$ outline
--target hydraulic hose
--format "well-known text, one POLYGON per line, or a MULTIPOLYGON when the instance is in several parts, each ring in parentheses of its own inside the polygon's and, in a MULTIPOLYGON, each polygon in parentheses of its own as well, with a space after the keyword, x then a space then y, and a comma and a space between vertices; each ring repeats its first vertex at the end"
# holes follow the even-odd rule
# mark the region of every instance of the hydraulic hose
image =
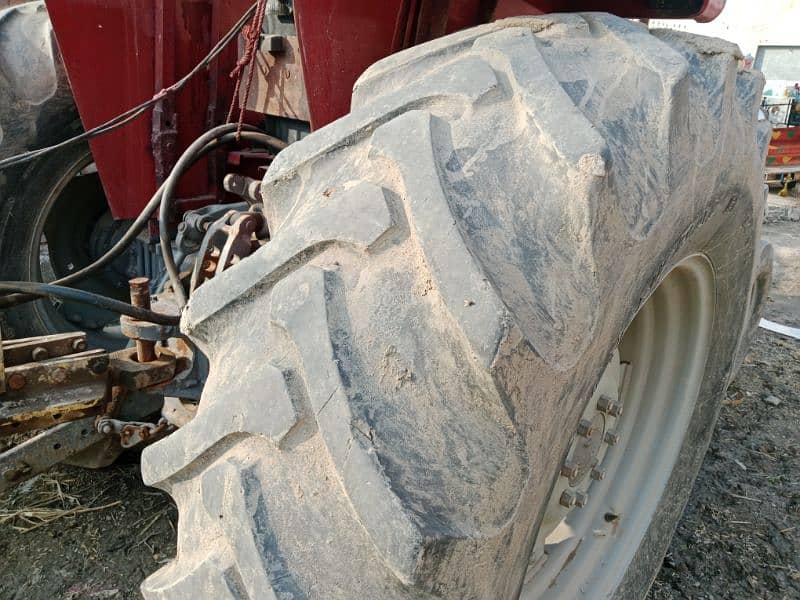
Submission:
POLYGON ((180 178, 196 161, 206 146, 214 141, 221 145, 236 142, 241 139, 262 146, 272 148, 279 151, 288 145, 281 140, 266 134, 253 131, 236 131, 240 127, 236 124, 227 124, 213 128, 195 140, 186 150, 177 162, 170 175, 164 183, 161 195, 159 214, 159 238, 162 255, 169 278, 179 306, 183 308, 187 301, 186 293, 180 281, 179 270, 173 255, 169 230, 169 219, 178 182, 180 178))
MULTIPOLYGON (((77 271, 51 282, 51 285, 69 286, 100 270, 112 262, 125 251, 147 225, 151 215, 159 206, 166 183, 173 176, 171 172, 169 177, 158 189, 131 225, 117 242, 97 260, 77 271)), ((0 297, 0 308, 8 308, 26 302, 38 299, 38 295, 14 293, 0 297)), ((192 164, 209 153, 230 142, 230 140, 214 139, 203 147, 194 157, 192 164)), ((263 138, 258 141, 278 148, 282 141, 262 133, 263 138)), ((250 133, 261 133, 258 129, 249 125, 244 125, 242 134, 247 140, 250 133)), ((236 126, 232 124, 222 127, 227 127, 229 131, 234 131, 236 126)))
POLYGON ((30 282, 16 282, 2 281, 0 285, 0 291, 9 292, 16 292, 37 297, 53 297, 88 304, 96 307, 132 317, 136 319, 166 325, 175 325, 179 323, 180 317, 160 313, 150 310, 133 306, 127 303, 112 298, 73 288, 49 284, 30 282))

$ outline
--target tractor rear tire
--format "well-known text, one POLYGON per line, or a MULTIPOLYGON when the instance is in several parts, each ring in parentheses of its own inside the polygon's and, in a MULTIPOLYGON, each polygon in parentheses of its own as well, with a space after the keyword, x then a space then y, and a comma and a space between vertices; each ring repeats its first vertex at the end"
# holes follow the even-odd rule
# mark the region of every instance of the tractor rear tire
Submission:
POLYGON ((763 201, 760 178, 768 134, 755 120, 763 79, 751 71, 737 71, 738 48, 718 40, 659 30, 600 13, 509 19, 454 34, 388 57, 366 70, 355 86, 351 113, 280 152, 261 187, 273 238, 262 250, 206 283, 193 294, 183 318, 184 330, 210 358, 210 372, 195 420, 143 452, 143 478, 173 495, 180 511, 177 558, 142 583, 145 598, 388 598, 643 597, 655 576, 706 450, 740 347, 746 345, 763 201), (540 542, 554 499, 589 532, 558 565, 556 542, 540 542), (567 465, 579 436, 593 440, 603 439, 591 467, 609 464, 608 476, 593 471, 587 501, 565 486, 584 476, 587 464, 567 465), (620 415, 602 395, 609 372, 625 408, 620 415), (636 450, 636 473, 620 462, 636 450), (601 423, 599 430, 581 422, 588 412, 601 423))
MULTIPOLYGON (((58 142, 81 130, 71 90, 44 2, 35 1, 0 11, 0 158, 4 158, 29 150, 58 142)), ((0 170, 0 201, 12 189, 14 182, 24 169, 0 170)))
MULTIPOLYGON (((47 233, 59 236, 60 245, 48 242, 49 246, 66 246, 69 250, 55 255, 49 247, 52 269, 62 271, 52 276, 68 274, 67 267, 78 268, 88 261, 88 238, 99 214, 108 213, 108 205, 96 175, 84 177, 82 181, 68 181, 75 172, 93 163, 88 145, 84 144, 49 154, 35 161, 0 170, 0 280, 42 280, 39 261, 44 249, 40 247, 41 237, 47 233)), ((29 2, 0 12, 0 158, 6 158, 29 150, 53 145, 81 132, 81 124, 44 2, 29 2)), ((48 300, 42 300, 2 312, 3 336, 7 338, 32 336, 87 329, 93 346, 117 347, 121 342, 118 336, 107 336, 99 331, 100 323, 117 316, 97 311, 86 320, 82 306, 68 305, 58 309, 48 300), (81 313, 77 320, 69 317, 81 313)), ((100 282, 88 281, 81 286, 104 293, 113 292, 100 282)))

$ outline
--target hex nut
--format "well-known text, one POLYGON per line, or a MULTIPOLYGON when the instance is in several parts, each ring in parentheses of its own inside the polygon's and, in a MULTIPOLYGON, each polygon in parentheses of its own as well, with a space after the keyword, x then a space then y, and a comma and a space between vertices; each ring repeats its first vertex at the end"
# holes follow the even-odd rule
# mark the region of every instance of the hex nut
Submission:
POLYGON ((108 356, 102 356, 95 359, 89 361, 88 366, 90 371, 95 374, 100 374, 105 373, 108 367, 108 356))
POLYGON ((561 468, 560 474, 564 477, 569 479, 573 479, 578 476, 579 472, 579 467, 576 465, 568 461, 566 461, 561 468))
POLYGON ((583 492, 578 492, 575 497, 575 505, 579 508, 584 507, 588 502, 588 495, 583 492))
POLYGON ((596 481, 601 481, 605 478, 606 474, 606 470, 601 468, 593 468, 590 473, 590 478, 596 481))
POLYGON ((577 500, 576 495, 572 491, 568 490, 564 490, 561 495, 559 499, 559 503, 562 507, 567 508, 573 508, 576 504, 577 500))
POLYGON ((613 417, 619 417, 622 413, 622 405, 615 401, 610 397, 606 395, 601 395, 601 396, 597 403, 597 409, 606 414, 613 417))
POLYGON ((49 353, 46 347, 38 346, 33 349, 31 353, 31 357, 33 361, 40 361, 45 360, 49 357, 49 353))
POLYGON ((619 436, 616 432, 612 431, 607 431, 604 436, 604 442, 611 446, 616 445, 619 441, 619 436))
POLYGON ((582 419, 578 425, 577 431, 578 435, 588 438, 594 433, 594 426, 593 422, 587 419, 582 419))

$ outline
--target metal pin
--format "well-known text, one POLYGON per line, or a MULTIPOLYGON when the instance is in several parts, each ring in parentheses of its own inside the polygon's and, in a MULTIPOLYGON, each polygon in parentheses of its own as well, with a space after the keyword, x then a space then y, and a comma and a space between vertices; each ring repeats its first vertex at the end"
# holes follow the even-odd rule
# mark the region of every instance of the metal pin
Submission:
MULTIPOLYGON (((150 281, 147 277, 137 277, 129 281, 131 305, 150 310, 150 291, 149 287, 150 281)), ((150 362, 156 359, 155 348, 155 342, 146 340, 135 340, 137 360, 141 363, 150 362)))

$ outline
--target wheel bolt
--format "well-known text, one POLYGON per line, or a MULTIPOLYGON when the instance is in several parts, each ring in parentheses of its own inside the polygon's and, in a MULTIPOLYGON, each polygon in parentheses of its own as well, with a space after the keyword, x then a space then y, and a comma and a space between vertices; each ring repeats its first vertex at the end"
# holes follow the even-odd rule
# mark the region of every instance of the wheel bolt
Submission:
POLYGON ((575 494, 571 490, 566 490, 562 492, 559 501, 560 505, 566 508, 573 508, 576 504, 577 499, 575 494))
POLYGON ((590 473, 591 478, 596 481, 601 481, 605 478, 606 474, 606 470, 601 468, 593 468, 590 473))
POLYGON ((46 359, 50 356, 48 351, 45 347, 39 346, 33 349, 31 353, 31 357, 33 361, 41 361, 46 359))
POLYGON ((615 401, 610 397, 602 394, 597 403, 597 409, 604 413, 614 417, 619 417, 622 413, 622 405, 615 401))
POLYGON ((568 461, 562 465, 560 472, 562 476, 569 479, 573 479, 578 476, 579 472, 578 466, 568 461))
POLYGON ((607 431, 604 436, 604 442, 609 445, 612 446, 617 444, 619 440, 619 435, 614 431, 607 431))
POLYGON ((575 497, 575 504, 578 508, 582 508, 587 504, 588 500, 588 495, 582 492, 578 492, 575 497))
POLYGON ((582 419, 578 425, 577 431, 578 435, 588 438, 593 434, 595 429, 592 421, 586 419, 582 419))

